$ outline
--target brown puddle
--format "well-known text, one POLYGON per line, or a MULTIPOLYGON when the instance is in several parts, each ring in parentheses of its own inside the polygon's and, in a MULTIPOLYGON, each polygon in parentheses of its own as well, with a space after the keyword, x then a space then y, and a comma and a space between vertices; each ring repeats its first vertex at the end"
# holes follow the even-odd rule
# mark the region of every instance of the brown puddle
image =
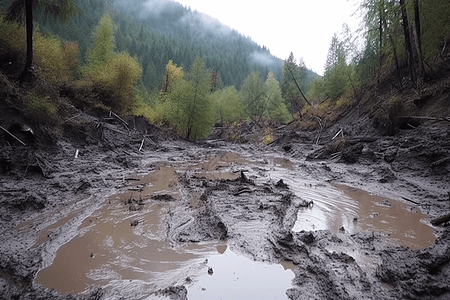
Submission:
MULTIPOLYGON (((293 231, 328 229, 337 233, 344 226, 345 232, 352 233, 365 230, 386 232, 394 242, 417 249, 426 247, 434 241, 433 229, 422 222, 427 216, 418 211, 410 211, 404 203, 379 197, 342 185, 331 186, 310 181, 297 174, 295 164, 284 158, 269 158, 257 163, 251 162, 235 153, 226 152, 217 156, 207 158, 204 162, 162 163, 155 165, 154 171, 139 177, 139 181, 133 181, 130 191, 111 196, 103 207, 84 220, 78 229, 79 234, 68 243, 60 247, 52 264, 37 274, 36 282, 64 294, 85 292, 93 285, 107 286, 112 282, 122 282, 125 287, 132 288, 128 281, 139 280, 145 283, 165 282, 176 282, 175 277, 186 276, 180 269, 189 269, 188 275, 196 274, 191 266, 200 266, 199 274, 188 287, 188 297, 195 299, 212 299, 220 295, 225 298, 286 299, 285 290, 290 288, 295 266, 289 262, 273 265, 257 262, 235 254, 223 243, 192 244, 184 248, 172 248, 165 240, 162 219, 175 202, 151 198, 157 196, 174 198, 187 197, 194 208, 197 204, 201 195, 183 195, 178 180, 180 174, 187 172, 196 177, 214 180, 237 178, 244 165, 252 174, 252 168, 259 170, 270 167, 270 172, 256 172, 261 182, 284 180, 295 194, 315 204, 311 208, 300 209, 293 231), (212 276, 207 273, 208 266, 215 270, 212 276), (208 265, 203 263, 208 257, 208 265), (248 291, 248 297, 242 294, 248 291)), ((72 216, 72 214, 44 230, 45 234, 39 242, 44 242, 47 233, 72 216)))
POLYGON ((434 229, 422 221, 429 217, 416 208, 412 208, 403 202, 374 195, 359 189, 340 184, 333 184, 333 186, 318 186, 306 188, 300 188, 297 193, 307 200, 314 200, 314 206, 300 210, 293 231, 328 229, 336 233, 345 231, 350 234, 363 231, 372 231, 386 234, 393 243, 413 249, 422 249, 432 244, 435 240, 434 229))
MULTIPOLYGON (((193 171, 197 176, 208 174, 215 178, 235 178, 240 175, 228 170, 239 162, 245 161, 233 153, 226 153, 207 161, 193 166, 181 165, 157 164, 153 172, 138 177, 132 184, 128 191, 110 197, 102 208, 84 220, 78 230, 78 235, 69 242, 59 248, 51 265, 37 273, 36 282, 63 294, 87 292, 91 286, 108 286, 112 281, 125 283, 134 280, 150 283, 175 280, 177 270, 194 265, 202 264, 207 256, 214 263, 217 256, 221 256, 225 266, 232 266, 237 255, 231 252, 224 243, 191 244, 185 248, 175 249, 165 242, 165 231, 161 221, 170 208, 171 203, 151 198, 157 196, 169 196, 176 199, 182 196, 179 186, 177 172, 193 171)), ((72 213, 44 230, 44 235, 40 242, 45 242, 46 234, 72 217, 72 213)), ((213 263, 219 275, 222 267, 213 263)), ((257 263, 245 258, 248 266, 257 263)), ((289 287, 290 279, 283 284, 289 287)), ((199 197, 194 196, 192 202, 199 197)), ((294 275, 291 271, 291 280, 294 275)), ((283 268, 278 265, 283 273, 283 268)), ((203 282, 200 278, 197 282, 203 282)), ((284 287, 280 292, 284 293, 284 287)))

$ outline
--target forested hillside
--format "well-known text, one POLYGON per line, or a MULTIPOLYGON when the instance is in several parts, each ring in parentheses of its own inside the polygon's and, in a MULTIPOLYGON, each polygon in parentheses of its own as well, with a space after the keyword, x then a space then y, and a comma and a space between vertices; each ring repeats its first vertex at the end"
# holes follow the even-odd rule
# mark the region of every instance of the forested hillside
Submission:
MULTIPOLYGON (((215 124, 231 124, 248 120, 265 118, 285 123, 297 117, 304 123, 313 123, 321 127, 323 121, 335 122, 339 112, 347 110, 361 101, 365 85, 369 85, 372 93, 401 93, 406 90, 420 89, 433 80, 445 77, 448 66, 444 56, 450 31, 450 2, 442 0, 392 0, 365 0, 358 2, 364 23, 359 32, 351 32, 346 24, 332 37, 325 66, 324 77, 319 77, 308 69, 302 59, 295 60, 293 53, 284 61, 271 55, 269 50, 209 17, 169 0, 134 0, 130 1, 72 0, 26 1, 9 0, 0 2, 4 8, 0 30, 0 59, 3 71, 12 78, 23 79, 19 67, 42 77, 65 95, 79 97, 88 90, 93 95, 100 95, 96 89, 100 88, 102 96, 93 105, 101 104, 122 113, 140 115, 157 124, 168 124, 184 135, 195 139, 207 136, 215 124), (24 26, 24 3, 36 3, 32 19, 37 26, 24 26), (66 24, 54 15, 66 11, 73 13, 66 24), (34 55, 33 72, 28 58, 34 55), (354 40, 363 41, 363 47, 358 47, 354 40)), ((32 91, 29 98, 47 99, 58 102, 43 91, 32 91)))
POLYGON ((150 90, 161 87, 164 76, 165 67, 170 59, 179 66, 189 68, 197 55, 202 57, 208 69, 218 71, 225 86, 234 85, 239 88, 245 79, 253 70, 260 71, 261 77, 267 78, 268 71, 272 71, 277 79, 281 79, 283 61, 271 55, 268 49, 253 42, 250 37, 245 37, 205 15, 187 8, 176 2, 156 0, 107 1, 99 0, 77 0, 73 2, 81 8, 81 13, 72 18, 69 24, 64 24, 52 16, 46 16, 42 13, 35 18, 42 31, 49 31, 65 39, 78 42, 80 49, 80 59, 83 64, 86 57, 86 52, 92 43, 92 31, 100 19, 106 12, 110 14, 116 26, 115 38, 118 51, 128 51, 131 56, 137 56, 143 71, 142 82, 150 90))

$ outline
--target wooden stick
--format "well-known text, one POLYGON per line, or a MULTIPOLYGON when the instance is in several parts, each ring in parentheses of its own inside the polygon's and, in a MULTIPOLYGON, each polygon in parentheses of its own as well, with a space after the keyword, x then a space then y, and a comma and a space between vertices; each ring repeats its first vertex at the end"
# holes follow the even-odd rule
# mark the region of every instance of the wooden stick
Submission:
POLYGON ((143 138, 139 149, 138 151, 141 151, 144 143, 145 138, 143 138))
POLYGON ((81 112, 80 114, 78 114, 66 120, 61 124, 63 124, 77 117, 81 116, 81 112))
POLYGON ((24 189, 18 189, 4 190, 0 190, 0 193, 4 193, 19 192, 24 192, 27 190, 23 188, 24 189))
POLYGON ((27 145, 18 138, 3 127, 1 125, 0 128, 1 129, 15 139, 24 146, 25 146, 27 145))
POLYGON ((243 193, 251 193, 254 191, 249 189, 245 189, 240 191, 239 191, 233 194, 235 196, 239 195, 243 193))
POLYGON ((334 136, 332 139, 333 141, 342 131, 342 129, 340 129, 334 136))
POLYGON ((149 137, 151 136, 145 135, 147 136, 143 136, 146 137, 148 140, 149 138, 149 140, 152 144, 156 145, 156 143, 149 137))
POLYGON ((419 203, 404 197, 401 197, 405 200, 408 201, 417 205, 420 206, 420 204, 419 203))
POLYGON ((437 218, 436 218, 430 221, 432 225, 436 226, 442 224, 442 223, 450 221, 450 214, 448 214, 441 217, 437 218))
POLYGON ((417 119, 431 120, 438 121, 446 121, 450 122, 450 118, 448 117, 442 117, 438 118, 432 117, 414 116, 403 116, 402 119, 408 118, 417 119))
POLYGON ((114 112, 110 111, 110 115, 111 114, 114 116, 123 123, 127 130, 129 130, 128 125, 125 121, 116 114, 114 112))

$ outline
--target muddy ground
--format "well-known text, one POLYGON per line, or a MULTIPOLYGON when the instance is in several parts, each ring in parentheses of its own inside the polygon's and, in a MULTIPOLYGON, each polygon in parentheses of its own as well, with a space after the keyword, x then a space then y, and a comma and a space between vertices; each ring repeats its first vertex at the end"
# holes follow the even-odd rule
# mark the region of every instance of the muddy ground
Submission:
MULTIPOLYGON (((321 130, 303 132, 290 125, 274 128, 275 141, 266 147, 248 138, 261 130, 259 123, 243 124, 240 142, 228 141, 230 130, 218 127, 207 141, 192 143, 148 123, 141 118, 115 116, 103 111, 89 114, 73 106, 66 121, 56 132, 48 126, 32 123, 33 135, 15 131, 26 143, 25 147, 0 132, 0 161, 3 169, 0 178, 0 299, 116 299, 115 293, 101 287, 93 288, 89 294, 61 295, 34 282, 37 272, 48 265, 59 248, 78 234, 77 229, 81 222, 107 203, 108 196, 131 186, 137 170, 151 171, 157 163, 200 162, 209 157, 226 153, 250 156, 264 163, 264 157, 280 157, 291 161, 298 176, 324 183, 340 183, 411 204, 430 216, 429 220, 450 213, 450 121, 422 119, 405 129, 398 125, 391 136, 384 134, 368 112, 352 110, 338 123, 321 130), (42 230, 53 225, 52 230, 42 236, 42 230), (332 139, 341 128, 343 133, 332 139)), ((159 200, 172 202, 171 210, 164 219, 165 239, 175 247, 204 241, 225 240, 233 251, 256 260, 275 263, 289 261, 295 265, 295 277, 286 294, 289 299, 450 299, 450 231, 446 223, 435 227, 436 242, 423 250, 414 250, 389 244, 386 236, 372 232, 346 233, 345 228, 338 234, 327 231, 292 232, 298 210, 309 203, 277 178, 267 183, 258 183, 257 178, 270 176, 271 168, 238 168, 236 180, 212 180, 188 171, 177 173, 179 183, 185 192, 182 198, 163 197, 159 200), (361 255, 374 262, 375 268, 364 268, 356 257, 361 255)), ((187 299, 187 281, 177 281, 166 285, 153 286, 146 294, 156 298, 187 299)), ((16 123, 24 124, 28 121, 19 115, 20 108, 10 104, 15 100, 5 93, 2 97, 0 122, 5 128, 16 123)), ((447 90, 442 101, 450 97, 447 90)))

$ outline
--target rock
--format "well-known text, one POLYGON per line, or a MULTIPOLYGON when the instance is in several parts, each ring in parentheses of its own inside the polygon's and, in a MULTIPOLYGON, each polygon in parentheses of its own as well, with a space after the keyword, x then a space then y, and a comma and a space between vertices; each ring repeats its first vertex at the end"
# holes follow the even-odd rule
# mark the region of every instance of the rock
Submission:
POLYGON ((386 162, 390 163, 394 161, 397 155, 398 149, 395 147, 389 147, 384 154, 384 157, 383 157, 386 162))

